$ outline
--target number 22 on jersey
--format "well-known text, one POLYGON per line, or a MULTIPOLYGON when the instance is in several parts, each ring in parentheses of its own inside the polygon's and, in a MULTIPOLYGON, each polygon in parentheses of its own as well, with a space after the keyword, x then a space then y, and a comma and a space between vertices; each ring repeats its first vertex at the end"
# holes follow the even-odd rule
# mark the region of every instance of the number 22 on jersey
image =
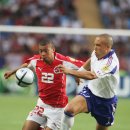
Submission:
POLYGON ((54 74, 52 73, 47 73, 43 72, 42 74, 41 81, 45 83, 53 83, 54 81, 54 74))

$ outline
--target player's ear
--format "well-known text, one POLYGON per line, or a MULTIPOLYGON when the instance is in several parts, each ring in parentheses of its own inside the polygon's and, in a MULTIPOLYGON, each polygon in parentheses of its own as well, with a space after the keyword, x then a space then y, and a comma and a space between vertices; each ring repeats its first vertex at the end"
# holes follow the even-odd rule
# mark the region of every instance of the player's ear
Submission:
POLYGON ((56 46, 52 45, 53 52, 55 52, 55 47, 56 46))
POLYGON ((53 52, 55 52, 55 48, 53 47, 51 48, 53 52))
POLYGON ((55 51, 55 46, 53 42, 50 43, 50 44, 53 51, 54 53, 55 51))

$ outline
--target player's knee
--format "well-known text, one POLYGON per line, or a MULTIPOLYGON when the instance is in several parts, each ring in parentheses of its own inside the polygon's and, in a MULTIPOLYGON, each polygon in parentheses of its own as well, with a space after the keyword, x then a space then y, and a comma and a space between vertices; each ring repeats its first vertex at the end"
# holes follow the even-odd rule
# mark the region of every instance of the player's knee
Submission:
POLYGON ((69 113, 74 116, 75 115, 74 112, 75 114, 73 106, 70 104, 69 104, 65 107, 65 111, 64 109, 65 113, 69 113))

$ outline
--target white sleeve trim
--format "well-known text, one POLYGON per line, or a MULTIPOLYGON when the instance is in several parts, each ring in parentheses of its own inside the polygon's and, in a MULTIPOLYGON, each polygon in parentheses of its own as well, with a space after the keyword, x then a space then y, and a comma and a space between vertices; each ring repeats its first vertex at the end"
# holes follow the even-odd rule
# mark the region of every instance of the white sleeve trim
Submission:
POLYGON ((83 68, 83 66, 79 68, 78 71, 85 71, 87 70, 83 68))
POLYGON ((31 60, 28 66, 30 68, 35 70, 36 68, 36 61, 38 60, 34 59, 36 60, 31 60))
POLYGON ((63 61, 63 65, 68 68, 74 69, 78 70, 79 67, 72 63, 67 61, 63 61))

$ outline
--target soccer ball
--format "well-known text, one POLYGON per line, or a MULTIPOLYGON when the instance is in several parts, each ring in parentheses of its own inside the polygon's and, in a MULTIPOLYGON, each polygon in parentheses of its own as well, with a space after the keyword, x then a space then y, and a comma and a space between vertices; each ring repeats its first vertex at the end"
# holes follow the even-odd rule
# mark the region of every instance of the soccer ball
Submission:
POLYGON ((34 75, 33 71, 28 68, 20 68, 22 69, 18 69, 15 74, 17 80, 17 84, 22 87, 27 87, 32 84, 34 79, 34 75))

